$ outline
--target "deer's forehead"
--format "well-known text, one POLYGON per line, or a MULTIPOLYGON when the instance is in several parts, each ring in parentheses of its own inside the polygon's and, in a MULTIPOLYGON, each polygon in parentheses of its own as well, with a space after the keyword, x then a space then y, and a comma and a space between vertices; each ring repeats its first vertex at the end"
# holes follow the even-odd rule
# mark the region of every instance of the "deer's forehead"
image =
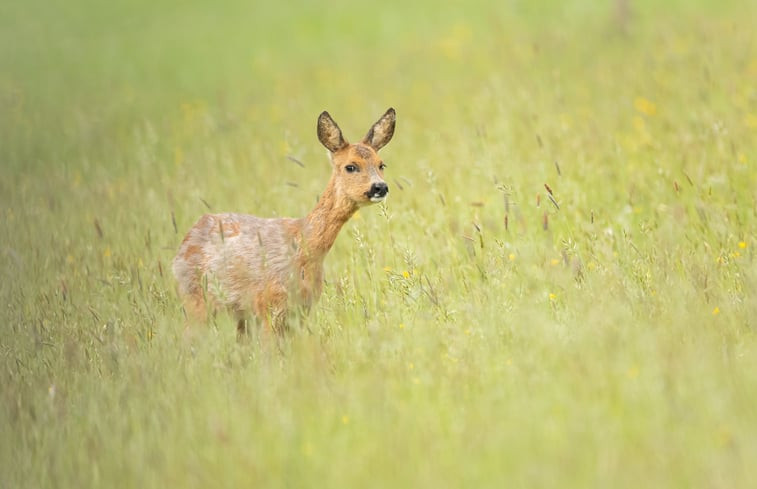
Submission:
POLYGON ((363 145, 355 145, 351 147, 350 154, 351 157, 357 157, 362 159, 366 161, 370 161, 379 158, 375 150, 363 145))

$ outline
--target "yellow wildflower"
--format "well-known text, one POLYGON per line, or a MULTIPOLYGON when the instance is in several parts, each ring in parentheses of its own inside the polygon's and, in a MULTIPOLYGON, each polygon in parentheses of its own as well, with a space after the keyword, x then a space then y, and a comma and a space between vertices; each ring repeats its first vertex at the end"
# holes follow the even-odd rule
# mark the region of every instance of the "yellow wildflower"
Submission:
POLYGON ((744 118, 744 122, 747 126, 748 127, 752 129, 757 129, 757 114, 747 114, 744 118))
POLYGON ((656 105, 654 103, 643 97, 637 97, 634 101, 634 106, 636 110, 647 116, 654 116, 657 111, 656 105))

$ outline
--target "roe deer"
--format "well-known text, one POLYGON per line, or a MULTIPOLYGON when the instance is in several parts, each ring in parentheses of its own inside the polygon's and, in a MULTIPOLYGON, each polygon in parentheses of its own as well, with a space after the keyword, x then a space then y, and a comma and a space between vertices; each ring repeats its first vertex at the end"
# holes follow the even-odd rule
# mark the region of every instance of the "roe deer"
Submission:
POLYGON ((357 144, 350 144, 344 138, 339 127, 327 112, 320 113, 317 124, 318 139, 329 150, 333 173, 314 209, 305 218, 262 218, 250 215, 231 213, 203 215, 188 232, 173 262, 173 269, 186 312, 196 319, 207 319, 208 314, 220 308, 228 308, 237 320, 238 336, 246 333, 246 319, 251 315, 263 323, 266 333, 281 333, 286 329, 288 312, 291 307, 300 307, 306 313, 322 292, 323 262, 344 223, 362 206, 383 201, 389 189, 383 178, 384 163, 376 152, 390 141, 394 133, 396 116, 391 107, 370 129, 365 137, 357 144))

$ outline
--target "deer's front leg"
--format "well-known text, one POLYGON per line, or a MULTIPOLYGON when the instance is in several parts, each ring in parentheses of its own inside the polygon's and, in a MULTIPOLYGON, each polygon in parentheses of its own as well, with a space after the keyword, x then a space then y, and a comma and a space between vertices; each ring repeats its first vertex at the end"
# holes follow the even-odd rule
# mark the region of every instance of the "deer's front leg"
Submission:
POLYGON ((283 335, 287 328, 287 311, 288 295, 286 289, 282 287, 271 286, 255 298, 254 305, 255 314, 263 322, 262 337, 270 337, 274 335, 283 335))

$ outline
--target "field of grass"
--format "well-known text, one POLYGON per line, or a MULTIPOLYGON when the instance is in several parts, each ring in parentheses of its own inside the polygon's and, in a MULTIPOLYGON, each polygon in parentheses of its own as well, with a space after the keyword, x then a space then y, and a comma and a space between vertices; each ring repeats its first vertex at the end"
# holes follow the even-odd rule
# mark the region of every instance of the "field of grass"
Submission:
POLYGON ((467 2, 178 2, 29 1, 0 4, 0 487, 524 487, 757 487, 757 116, 757 5, 753 2, 631 2, 629 16, 618 13, 610 0, 467 2), (287 337, 281 355, 268 355, 256 344, 237 345, 233 320, 221 316, 189 342, 169 265, 185 231, 207 209, 271 216, 304 216, 326 184, 331 170, 314 128, 319 112, 329 110, 350 140, 359 138, 389 105, 399 114, 395 139, 383 150, 391 192, 387 204, 365 208, 346 225, 327 259, 324 295, 312 314, 287 337))

